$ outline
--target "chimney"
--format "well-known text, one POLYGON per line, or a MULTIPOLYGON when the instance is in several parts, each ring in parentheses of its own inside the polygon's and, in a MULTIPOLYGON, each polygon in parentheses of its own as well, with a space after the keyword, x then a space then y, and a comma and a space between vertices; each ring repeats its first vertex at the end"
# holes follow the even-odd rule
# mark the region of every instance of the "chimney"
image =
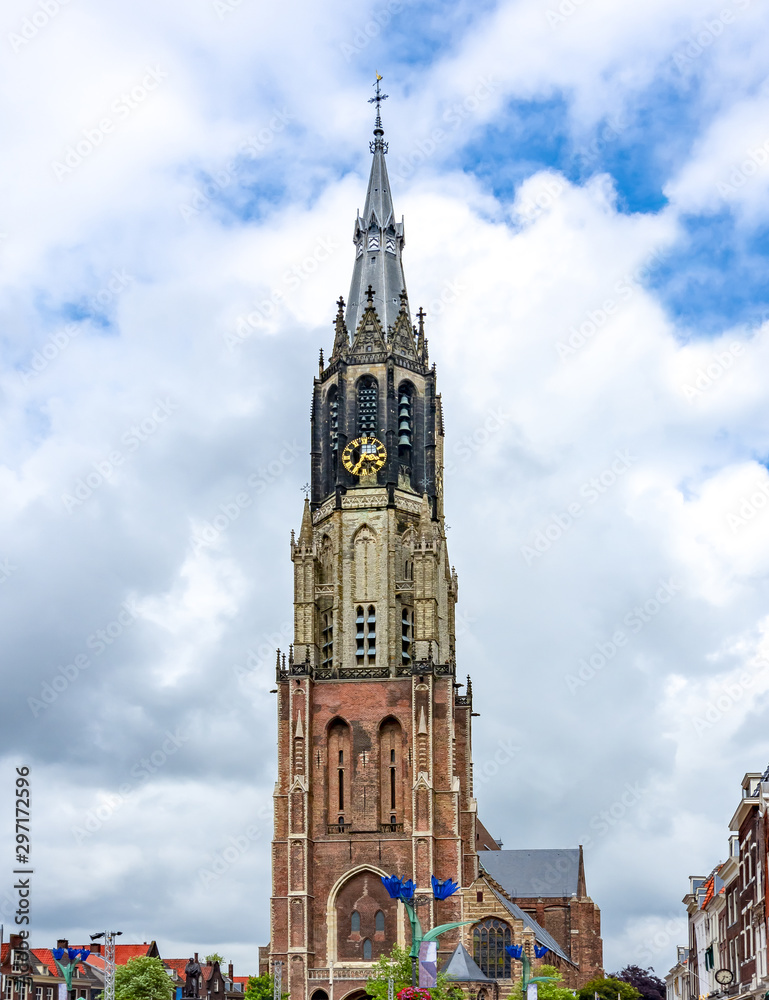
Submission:
POLYGON ((11 933, 9 936, 9 942, 10 950, 13 951, 20 949, 22 941, 21 935, 17 933, 18 934, 11 933))
POLYGON ((228 970, 228 976, 231 981, 235 980, 234 979, 233 970, 233 963, 229 963, 228 970))
POLYGON ((57 948, 61 948, 65 949, 68 948, 68 940, 66 939, 58 939, 57 942, 57 948))
POLYGON ((199 957, 197 952, 195 952, 194 955, 194 959, 197 964, 199 961, 199 957))
POLYGON ((95 954, 101 954, 101 947, 102 947, 100 942, 92 942, 90 946, 91 952, 95 954))

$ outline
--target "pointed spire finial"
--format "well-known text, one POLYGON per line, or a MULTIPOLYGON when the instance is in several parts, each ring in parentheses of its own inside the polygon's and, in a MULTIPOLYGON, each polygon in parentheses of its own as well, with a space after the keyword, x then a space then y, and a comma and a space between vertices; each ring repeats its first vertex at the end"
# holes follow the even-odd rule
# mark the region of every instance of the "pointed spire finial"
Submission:
POLYGON ((381 93, 380 87, 380 83, 382 76, 376 72, 376 80, 374 85, 376 89, 376 93, 374 97, 369 99, 368 103, 376 103, 377 109, 374 132, 375 140, 369 144, 372 153, 379 151, 386 153, 388 149, 388 144, 383 141, 384 130, 382 126, 381 115, 381 102, 387 99, 389 95, 381 93))
POLYGON ((309 546, 312 544, 313 535, 312 526, 312 520, 309 500, 306 495, 304 502, 303 516, 298 540, 300 545, 309 546))
POLYGON ((369 303, 373 303, 373 298, 376 293, 371 284, 369 284, 366 291, 367 299, 369 303))

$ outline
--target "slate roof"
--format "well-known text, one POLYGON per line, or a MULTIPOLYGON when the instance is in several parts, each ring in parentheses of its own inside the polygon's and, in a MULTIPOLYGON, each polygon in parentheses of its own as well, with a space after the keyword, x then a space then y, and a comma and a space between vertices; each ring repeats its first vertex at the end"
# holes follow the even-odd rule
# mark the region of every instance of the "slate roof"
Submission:
POLYGON ((576 967, 556 939, 533 918, 516 904, 507 899, 491 886, 492 891, 496 897, 514 917, 522 920, 525 927, 533 932, 536 940, 539 944, 546 947, 552 952, 563 960, 576 967))
POLYGON ((484 851, 479 854, 480 863, 493 879, 500 884, 509 895, 517 898, 568 897, 578 892, 579 870, 579 849, 510 850, 484 851))
POLYGON ((402 248, 405 242, 403 222, 396 222, 385 158, 385 149, 380 135, 372 145, 373 158, 363 214, 356 219, 355 238, 363 241, 364 252, 356 254, 346 312, 346 325, 353 342, 367 303, 366 289, 371 284, 374 290, 373 303, 384 330, 394 324, 400 309, 400 294, 406 287, 401 256, 402 248), (369 231, 374 231, 381 240, 378 251, 369 252, 369 231), (386 249, 385 237, 379 230, 389 231, 395 236, 391 251, 386 249))
POLYGON ((448 976, 453 980, 463 982, 492 982, 480 968, 466 949, 460 942, 456 947, 443 971, 448 976))

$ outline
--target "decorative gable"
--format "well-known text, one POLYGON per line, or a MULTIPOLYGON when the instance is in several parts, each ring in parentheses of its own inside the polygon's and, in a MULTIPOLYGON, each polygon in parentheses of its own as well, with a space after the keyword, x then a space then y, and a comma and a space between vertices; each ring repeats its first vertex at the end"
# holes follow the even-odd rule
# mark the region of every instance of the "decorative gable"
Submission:
POLYGON ((417 353, 415 340, 407 309, 405 293, 401 293, 401 308, 391 331, 390 346, 393 354, 404 356, 416 361, 417 353))
POLYGON ((373 304, 373 300, 369 299, 367 306, 364 311, 353 341, 352 354, 357 355, 373 354, 386 352, 387 348, 381 323, 373 304))

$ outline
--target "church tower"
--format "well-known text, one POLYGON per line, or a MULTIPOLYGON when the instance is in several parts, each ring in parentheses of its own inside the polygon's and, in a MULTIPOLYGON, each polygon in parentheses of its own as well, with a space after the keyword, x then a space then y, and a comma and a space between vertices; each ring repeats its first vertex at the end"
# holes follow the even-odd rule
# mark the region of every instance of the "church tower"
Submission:
MULTIPOLYGON (((300 532, 290 540, 294 573, 294 642, 288 656, 278 653, 278 776, 274 799, 270 960, 281 965, 283 985, 293 1000, 339 1000, 362 996, 372 963, 398 943, 408 946, 409 932, 403 906, 388 896, 380 876, 394 874, 416 881, 417 912, 424 928, 462 919, 463 893, 438 901, 432 896, 431 875, 469 887, 478 877, 471 755, 472 687, 456 683, 455 618, 457 579, 448 558, 443 509, 443 413, 420 310, 414 327, 403 269, 404 224, 396 219, 389 183, 377 80, 373 157, 364 208, 354 226, 355 259, 348 302, 339 299, 331 353, 314 380, 311 419, 311 492, 304 505, 300 532)), ((441 961, 451 953, 460 936, 456 930, 440 938, 441 961)))

